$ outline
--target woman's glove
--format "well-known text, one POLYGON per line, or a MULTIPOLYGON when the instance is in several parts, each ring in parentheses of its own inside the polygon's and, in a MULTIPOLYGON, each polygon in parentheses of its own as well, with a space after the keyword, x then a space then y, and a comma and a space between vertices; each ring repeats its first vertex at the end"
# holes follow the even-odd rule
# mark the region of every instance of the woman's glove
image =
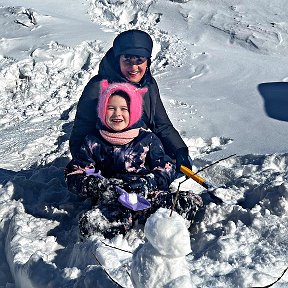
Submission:
POLYGON ((180 166, 182 165, 192 170, 192 161, 191 161, 189 156, 188 149, 187 147, 182 147, 184 148, 179 148, 176 152, 176 170, 177 172, 181 172, 180 170, 180 166))

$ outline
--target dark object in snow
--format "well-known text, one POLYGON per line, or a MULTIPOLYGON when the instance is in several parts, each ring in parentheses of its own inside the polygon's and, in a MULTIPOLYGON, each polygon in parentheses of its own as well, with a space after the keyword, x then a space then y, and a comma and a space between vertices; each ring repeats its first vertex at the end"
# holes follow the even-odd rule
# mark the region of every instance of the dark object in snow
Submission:
POLYGON ((264 104, 265 110, 268 116, 274 119, 276 119, 282 121, 288 121, 288 112, 287 114, 288 106, 288 83, 286 82, 272 82, 268 83, 262 83, 258 85, 258 90, 263 98, 264 100, 264 104))

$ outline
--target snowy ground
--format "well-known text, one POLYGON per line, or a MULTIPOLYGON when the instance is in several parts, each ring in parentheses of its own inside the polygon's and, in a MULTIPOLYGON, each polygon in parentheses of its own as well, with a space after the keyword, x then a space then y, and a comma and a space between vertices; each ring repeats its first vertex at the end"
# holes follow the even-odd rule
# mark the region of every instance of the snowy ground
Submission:
MULTIPOLYGON (((1 99, 0 116, 1 141, 0 146, 0 287, 117 287, 108 277, 103 268, 123 287, 133 287, 129 276, 132 253, 143 241, 143 237, 132 234, 129 239, 118 238, 106 243, 127 251, 114 250, 96 239, 80 243, 77 234, 77 216, 91 205, 89 201, 83 202, 67 191, 63 178, 63 169, 69 158, 68 141, 75 114, 77 102, 86 83, 97 71, 99 62, 118 32, 134 27, 149 31, 155 43, 152 68, 159 85, 163 100, 172 121, 186 141, 195 164, 201 167, 221 158, 236 153, 237 155, 204 171, 201 175, 214 184, 226 186, 216 190, 216 194, 226 201, 221 206, 209 202, 195 224, 191 234, 191 252, 187 257, 193 287, 261 287, 276 281, 288 265, 288 168, 287 136, 288 132, 288 57, 288 8, 285 0, 255 1, 152 0, 102 1, 82 0, 49 1, 23 0, 0 0, 0 95, 1 99), (102 262, 102 266, 96 261, 97 256, 102 262), (101 249, 105 251, 101 255, 97 254, 101 249)), ((203 188, 189 179, 180 188, 205 194, 203 188)), ((288 271, 273 287, 288 287, 288 271)))

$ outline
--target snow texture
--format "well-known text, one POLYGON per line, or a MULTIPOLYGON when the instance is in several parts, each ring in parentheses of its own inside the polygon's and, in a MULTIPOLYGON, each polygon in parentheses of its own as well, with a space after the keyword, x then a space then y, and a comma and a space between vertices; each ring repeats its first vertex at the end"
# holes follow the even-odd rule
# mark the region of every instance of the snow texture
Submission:
MULTIPOLYGON (((288 126, 288 73, 288 44, 287 3, 283 0, 216 0, 212 1, 194 0, 126 0, 83 0, 44 1, 30 0, 0 0, 0 102, 1 156, 0 173, 0 288, 47 287, 117 287, 116 282, 123 287, 133 287, 131 276, 140 288, 146 283, 151 287, 179 287, 232 288, 261 287, 276 281, 288 266, 288 156, 287 144, 288 126), (212 202, 203 187, 190 179, 181 184, 181 190, 191 190, 202 195, 206 205, 196 218, 190 231, 190 243, 185 235, 179 241, 187 243, 179 247, 171 240, 165 242, 160 234, 152 232, 158 227, 157 221, 151 223, 143 230, 132 230, 126 238, 119 237, 109 240, 93 236, 87 241, 80 241, 78 231, 78 216, 92 206, 90 200, 84 201, 68 192, 63 177, 63 169, 70 159, 68 142, 75 115, 77 103, 83 89, 91 77, 97 73, 99 62, 118 33, 131 28, 139 28, 149 32, 154 41, 152 71, 158 83, 163 101, 171 120, 187 144, 195 166, 200 168, 234 153, 238 154, 204 170, 200 175, 217 187, 215 194, 225 201, 221 206, 212 202), (136 258, 147 251, 151 256, 151 262, 137 279, 133 271, 140 271, 142 263, 136 258), (169 245, 175 248, 167 250, 180 256, 163 255, 169 245), (155 268, 163 272, 160 280, 155 268), (180 254, 187 250, 187 257, 180 254), (173 270, 169 273, 173 261, 173 270)), ((167 239, 178 226, 167 227, 165 218, 156 214, 156 220, 163 220, 167 239)), ((273 287, 288 287, 288 271, 273 287)), ((171 184, 175 191, 183 177, 171 184)))

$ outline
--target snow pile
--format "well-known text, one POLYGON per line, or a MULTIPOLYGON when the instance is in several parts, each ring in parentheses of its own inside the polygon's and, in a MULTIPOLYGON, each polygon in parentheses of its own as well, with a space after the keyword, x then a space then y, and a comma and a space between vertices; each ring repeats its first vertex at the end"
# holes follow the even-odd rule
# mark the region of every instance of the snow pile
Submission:
POLYGON ((150 0, 146 1, 109 1, 97 1, 89 0, 90 4, 90 8, 89 13, 92 20, 110 29, 116 30, 119 34, 122 31, 130 29, 141 29, 148 32, 151 36, 153 40, 152 69, 153 72, 158 72, 164 69, 169 64, 173 66, 177 66, 181 65, 182 57, 179 57, 179 52, 183 50, 181 46, 181 42, 172 34, 169 35, 162 30, 159 30, 157 25, 160 21, 162 14, 161 12, 155 11, 151 7, 154 2, 150 0))
POLYGON ((91 65, 90 61, 97 62, 101 54, 101 47, 97 42, 93 43, 83 43, 73 49, 66 47, 55 42, 51 42, 47 46, 35 49, 31 54, 29 59, 17 61, 3 58, 3 62, 6 63, 0 70, 0 78, 1 98, 5 100, 1 106, 0 111, 1 119, 0 124, 4 132, 3 143, 9 141, 13 136, 14 144, 12 149, 13 157, 5 157, 5 150, 2 150, 4 167, 8 169, 16 166, 19 170, 22 168, 26 168, 38 161, 38 159, 48 158, 52 150, 60 150, 62 154, 68 149, 66 144, 63 148, 63 140, 67 141, 65 134, 67 127, 67 120, 72 121, 75 113, 69 113, 75 109, 74 103, 83 89, 83 85, 88 81, 94 71, 96 65, 91 65), (57 142, 55 141, 63 135, 62 141, 57 142), (24 140, 21 136, 24 132, 26 136, 24 140), (37 148, 32 151, 31 146, 37 148))
MULTIPOLYGON (((159 286, 171 280, 170 287, 181 286, 189 276, 196 287, 219 288, 265 286, 277 280, 288 265, 288 207, 287 100, 287 14, 287 1, 244 0, 240 3, 232 3, 228 0, 202 1, 134 0, 124 1, 77 1, 0 0, 0 21, 2 34, 0 41, 0 126, 1 132, 0 155, 0 287, 12 288, 17 287, 116 287, 115 281, 124 287, 134 287, 128 274, 142 270, 139 255, 145 255, 148 264, 144 273, 134 276, 140 286, 146 281, 159 286), (68 141, 79 97, 85 85, 96 72, 100 60, 118 32, 130 28, 142 28, 150 33, 155 43, 152 68, 158 83, 164 104, 173 123, 183 137, 196 166, 203 167, 218 159, 236 153, 237 155, 204 170, 200 175, 217 187, 214 193, 225 201, 220 206, 213 203, 203 188, 190 179, 181 184, 181 190, 190 190, 203 196, 205 207, 196 217, 190 232, 190 244, 174 212, 171 221, 177 221, 177 226, 157 226, 167 218, 162 212, 150 219, 146 228, 147 240, 141 230, 132 230, 126 238, 116 237, 110 241, 97 237, 81 242, 78 233, 78 219, 81 214, 91 208, 91 202, 70 194, 67 190, 63 177, 63 169, 69 160, 68 141), (171 239, 176 228, 183 232, 179 247, 171 239), (159 277, 156 267, 167 267, 158 283, 152 276, 159 277), (166 274, 172 262, 179 264, 172 266, 174 282, 166 274), (281 91, 277 89, 275 82, 281 82, 281 91)), ((288 287, 287 271, 274 287, 288 287)), ((182 178, 174 182, 171 188, 176 189, 182 178)))
POLYGON ((184 287, 191 288, 191 281, 189 269, 185 257, 187 254, 191 252, 190 239, 190 235, 185 225, 185 222, 183 218, 174 211, 170 217, 171 211, 167 209, 161 208, 148 218, 143 231, 147 239, 146 243, 135 251, 133 257, 131 267, 131 275, 133 280, 134 286, 139 288, 146 287, 184 287))
MULTIPOLYGON (((204 177, 226 182, 226 186, 218 189, 214 192, 225 201, 223 205, 206 202, 205 210, 198 214, 190 234, 192 238, 190 243, 188 232, 181 217, 174 212, 171 219, 167 210, 161 209, 148 220, 145 230, 147 241, 136 231, 132 231, 126 240, 121 237, 110 240, 94 238, 84 242, 79 241, 77 221, 79 215, 90 207, 90 202, 79 199, 67 191, 63 178, 63 166, 52 166, 17 172, 13 175, 5 175, 12 180, 2 185, 0 197, 1 228, 0 232, 2 259, 8 259, 1 262, 2 280, 16 284, 20 287, 44 287, 49 285, 53 287, 89 287, 97 281, 110 287, 114 283, 107 274, 124 287, 133 287, 127 272, 137 276, 135 281, 159 284, 172 278, 180 278, 170 287, 184 287, 186 276, 190 274, 192 285, 210 287, 230 287, 236 285, 243 287, 267 284, 273 282, 287 266, 288 230, 287 226, 288 206, 288 188, 287 184, 288 154, 263 156, 249 155, 229 159, 209 168, 204 177), (126 250, 120 251, 106 245, 126 250), (132 262, 132 254, 135 250, 135 257, 132 262), (192 246, 192 252, 185 258, 190 251, 192 246), (130 271, 130 264, 134 271, 130 271), (162 271, 159 267, 166 267, 162 271)), ((181 184, 181 189, 204 192, 196 182, 189 180, 181 184)), ((287 274, 279 283, 288 283, 287 274)))
MULTIPOLYGON (((225 188, 218 188, 215 193, 225 201, 220 207, 212 203, 205 207, 205 213, 198 219, 199 225, 194 226, 192 245, 195 257, 191 259, 193 282, 199 285, 203 282, 195 276, 194 272, 201 270, 200 274, 206 273, 205 287, 235 287, 263 286, 276 280, 279 275, 279 270, 284 271, 287 266, 287 257, 288 233, 287 219, 288 213, 287 154, 281 155, 280 154, 263 156, 249 155, 229 160, 221 169, 214 167, 209 170, 211 178, 221 174, 222 179, 229 178, 225 188), (206 267, 202 266, 205 261, 206 267)), ((284 283, 287 283, 287 274, 284 278, 284 283)))

